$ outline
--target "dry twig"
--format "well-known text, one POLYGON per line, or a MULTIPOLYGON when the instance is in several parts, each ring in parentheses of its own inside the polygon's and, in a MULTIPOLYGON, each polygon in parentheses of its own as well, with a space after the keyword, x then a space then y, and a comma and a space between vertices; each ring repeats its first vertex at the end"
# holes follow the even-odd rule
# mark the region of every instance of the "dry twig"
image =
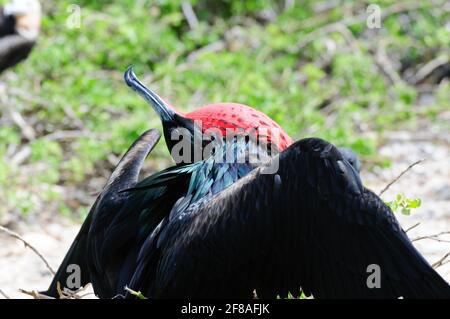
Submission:
POLYGON ((4 292, 2 292, 4 291, 0 289, 0 294, 4 296, 6 299, 10 299, 10 297, 4 292))
POLYGON ((218 41, 214 42, 189 53, 189 54, 186 59, 187 62, 190 63, 192 62, 199 56, 206 53, 217 52, 223 50, 226 46, 224 41, 218 41))
MULTIPOLYGON (((72 291, 62 290, 60 285, 58 281, 57 285, 57 289, 59 296, 60 299, 81 299, 86 296, 91 294, 93 293, 88 293, 81 295, 79 294, 85 290, 91 285, 89 284, 75 291, 72 291)), ((31 296, 35 299, 56 299, 56 298, 43 294, 35 290, 29 291, 23 289, 19 289, 20 292, 27 295, 31 296)))
POLYGON ((182 1, 181 7, 182 5, 182 11, 184 15, 185 16, 189 26, 192 30, 196 29, 198 27, 199 23, 197 16, 196 16, 191 4, 189 1, 182 1))
POLYGON ((28 124, 24 117, 17 111, 12 109, 8 111, 12 120, 20 129, 23 137, 30 141, 34 140, 36 138, 36 134, 32 126, 28 124))
POLYGON ((448 260, 446 259, 450 256, 450 252, 447 253, 440 259, 432 265, 432 268, 435 269, 446 264, 450 262, 450 260, 448 260))
POLYGON ((419 164, 425 160, 421 159, 411 164, 394 179, 389 183, 380 191, 379 196, 380 196, 385 192, 395 183, 407 172, 415 166, 419 164))
POLYGON ((373 55, 374 61, 376 65, 380 70, 387 78, 391 85, 398 83, 403 83, 403 80, 397 72, 395 68, 386 51, 386 45, 385 41, 380 41, 379 45, 373 50, 375 51, 373 55))
POLYGON ((39 251, 32 245, 24 239, 17 233, 5 227, 1 226, 0 225, 0 230, 8 234, 8 235, 21 241, 24 243, 25 247, 29 247, 44 263, 52 275, 55 275, 55 272, 47 261, 39 251))
POLYGON ((410 81, 414 84, 416 85, 422 82, 428 77, 437 69, 449 63, 450 63, 450 61, 449 57, 445 56, 438 56, 438 57, 424 64, 417 72, 412 78, 410 81))
POLYGON ((415 238, 411 240, 413 242, 426 239, 434 240, 434 241, 450 243, 450 240, 447 240, 439 238, 441 236, 450 234, 450 231, 445 231, 437 234, 425 236, 420 236, 415 238))
POLYGON ((42 294, 35 290, 29 291, 23 289, 19 289, 19 293, 20 292, 27 295, 31 296, 35 299, 55 299, 55 298, 42 294))
POLYGON ((405 232, 406 233, 410 231, 420 225, 420 222, 419 222, 414 225, 408 228, 405 232))

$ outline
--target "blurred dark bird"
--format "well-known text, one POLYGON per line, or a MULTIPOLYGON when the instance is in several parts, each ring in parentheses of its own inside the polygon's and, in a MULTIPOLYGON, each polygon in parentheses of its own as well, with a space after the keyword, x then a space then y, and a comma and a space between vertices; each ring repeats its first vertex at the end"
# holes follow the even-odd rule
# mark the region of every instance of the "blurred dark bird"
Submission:
MULTIPOLYGON (((166 141, 173 158, 178 145, 172 135, 185 129, 190 144, 196 144, 195 137, 212 127, 221 132, 229 128, 249 130, 255 127, 273 129, 265 136, 269 156, 266 163, 237 160, 239 155, 254 147, 259 151, 262 146, 250 138, 214 139, 213 152, 192 163, 183 160, 174 166, 137 182, 141 165, 160 137, 156 130, 147 131, 131 146, 118 165, 94 205, 46 293, 56 297, 57 282, 70 289, 67 265, 78 264, 82 270, 81 285, 92 282, 96 294, 103 298, 121 297, 134 298, 123 288, 127 286, 149 298, 252 298, 254 290, 259 298, 272 298, 290 293, 297 297, 301 291, 318 298, 450 298, 450 288, 414 247, 390 210, 377 195, 364 187, 356 168, 350 162, 356 163, 346 150, 341 151, 326 141, 316 138, 306 138, 294 143, 282 129, 265 115, 247 106, 232 104, 219 104, 208 106, 184 115, 176 111, 153 92, 142 85, 130 69, 124 74, 127 84, 148 100, 162 119, 166 141), (272 173, 270 167, 278 168, 272 173)), ((260 130, 251 134, 263 135, 260 130)))
POLYGON ((0 73, 9 68, 17 64, 28 56, 35 44, 39 35, 41 15, 41 7, 39 1, 35 0, 13 0, 0 9, 0 73))

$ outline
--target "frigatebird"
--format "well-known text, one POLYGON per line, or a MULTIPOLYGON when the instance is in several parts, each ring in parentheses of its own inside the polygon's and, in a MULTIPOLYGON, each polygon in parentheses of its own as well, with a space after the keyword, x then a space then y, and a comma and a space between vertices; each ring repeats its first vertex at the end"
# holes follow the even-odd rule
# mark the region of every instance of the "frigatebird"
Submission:
POLYGON ((216 140, 211 154, 191 163, 183 162, 137 182, 141 165, 161 136, 156 130, 148 130, 132 145, 119 163, 96 201, 46 293, 56 297, 57 281, 65 288, 68 276, 67 266, 76 263, 82 270, 81 285, 92 282, 95 293, 102 298, 135 297, 123 289, 127 286, 149 298, 251 298, 255 292, 259 298, 305 294, 320 298, 450 298, 450 287, 415 248, 389 208, 376 194, 364 187, 355 165, 355 157, 318 138, 306 138, 295 142, 274 122, 262 113, 244 105, 228 104, 210 105, 188 114, 178 112, 140 82, 129 68, 125 74, 126 83, 149 101, 161 118, 168 147, 172 152, 176 145, 172 138, 172 132, 185 128, 193 137, 207 128, 215 128, 221 131, 231 127, 246 129, 258 126, 276 129, 283 138, 268 140, 279 152, 271 155, 267 163, 256 164, 249 161, 223 161, 224 154, 235 154, 248 149, 251 138, 216 140), (276 172, 267 172, 273 162, 278 163, 276 172), (203 121, 200 129, 195 121, 203 121), (373 275, 371 269, 378 269, 373 275))
POLYGON ((0 9, 0 73, 9 68, 17 64, 21 61, 28 57, 37 40, 39 34, 41 14, 41 7, 38 0, 13 0, 0 9))

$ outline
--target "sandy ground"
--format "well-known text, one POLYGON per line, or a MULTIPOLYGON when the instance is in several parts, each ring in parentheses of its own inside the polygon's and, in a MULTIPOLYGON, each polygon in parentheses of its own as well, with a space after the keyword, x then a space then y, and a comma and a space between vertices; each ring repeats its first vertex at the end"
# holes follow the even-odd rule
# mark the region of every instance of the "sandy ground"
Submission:
MULTIPOLYGON (((386 200, 390 200, 398 193, 402 193, 408 197, 420 197, 423 201, 423 205, 410 216, 398 216, 404 230, 420 221, 420 225, 408 233, 411 238, 428 235, 450 230, 450 141, 434 138, 433 134, 420 135, 404 132, 391 132, 384 147, 380 151, 382 155, 390 159, 393 163, 392 167, 371 172, 363 171, 363 182, 377 193, 410 164, 419 159, 426 159, 407 173, 382 196, 386 200)), ((51 275, 43 263, 32 251, 17 240, 0 233, 0 289, 11 298, 28 298, 17 289, 38 290, 46 289, 51 280, 51 275)), ((76 235, 80 226, 61 217, 57 217, 50 220, 37 222, 32 225, 21 225, 17 230, 24 238, 38 249, 47 259, 53 268, 57 268, 69 246, 76 235)), ((440 259, 445 253, 450 252, 450 243, 426 239, 415 242, 416 246, 424 255, 429 262, 433 263, 440 259)), ((450 263, 436 269, 450 282, 450 263)), ((450 241, 450 236, 443 236, 444 240, 450 241)))

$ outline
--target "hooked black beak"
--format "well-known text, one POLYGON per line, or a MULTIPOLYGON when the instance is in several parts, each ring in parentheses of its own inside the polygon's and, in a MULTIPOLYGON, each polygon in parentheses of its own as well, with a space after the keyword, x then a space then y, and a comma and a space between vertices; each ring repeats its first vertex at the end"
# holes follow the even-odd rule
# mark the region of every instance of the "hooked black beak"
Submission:
MULTIPOLYGON (((193 148, 197 140, 202 141, 201 136, 201 130, 197 128, 192 119, 185 117, 174 110, 168 105, 154 92, 143 85, 136 76, 131 65, 126 71, 124 75, 125 83, 145 99, 157 113, 161 119, 163 126, 165 140, 168 148, 171 153, 174 146, 181 140, 185 138, 184 136, 188 137, 193 148), (182 128, 187 130, 187 135, 183 134, 182 128)), ((188 163, 188 161, 193 159, 184 160, 184 158, 180 161, 173 156, 171 156, 175 159, 176 163, 188 163)))
POLYGON ((130 87, 150 103, 150 104, 160 117, 163 122, 167 122, 174 121, 175 119, 176 112, 169 106, 154 92, 143 85, 136 76, 133 70, 133 66, 129 66, 125 73, 124 78, 126 83, 130 87))

